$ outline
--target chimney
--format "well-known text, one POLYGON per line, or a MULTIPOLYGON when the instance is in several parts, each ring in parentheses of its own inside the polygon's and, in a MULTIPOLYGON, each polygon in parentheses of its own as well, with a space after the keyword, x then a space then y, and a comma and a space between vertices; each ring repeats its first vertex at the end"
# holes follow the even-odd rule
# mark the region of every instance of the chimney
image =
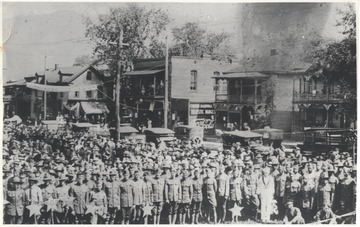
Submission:
POLYGON ((59 67, 58 66, 60 65, 56 64, 55 63, 55 67, 54 70, 58 70, 59 67))

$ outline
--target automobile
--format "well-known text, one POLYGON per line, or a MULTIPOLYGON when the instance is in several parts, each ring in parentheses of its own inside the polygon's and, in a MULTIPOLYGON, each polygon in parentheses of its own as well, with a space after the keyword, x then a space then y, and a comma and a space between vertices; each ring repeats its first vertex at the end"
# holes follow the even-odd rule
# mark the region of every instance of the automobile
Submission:
POLYGON ((250 131, 224 131, 222 135, 223 144, 223 148, 225 149, 229 149, 235 143, 240 142, 240 143, 242 147, 251 146, 257 146, 262 145, 262 139, 263 135, 261 134, 250 131))
POLYGON ((50 120, 43 120, 42 123, 49 131, 60 131, 65 130, 65 128, 66 122, 62 121, 50 120))
POLYGON ((167 145, 168 145, 176 140, 175 133, 174 131, 166 128, 148 128, 144 130, 144 133, 146 137, 146 142, 151 142, 155 144, 158 147, 161 142, 163 142, 167 145))
POLYGON ((298 143, 296 142, 282 142, 281 147, 282 145, 282 150, 286 153, 292 153, 294 149, 298 148, 298 143))
POLYGON ((183 126, 176 126, 174 127, 175 137, 180 140, 183 141, 194 141, 198 143, 202 143, 204 136, 204 128, 200 127, 185 125, 181 125, 183 126))
POLYGON ((263 129, 256 129, 252 131, 263 135, 263 141, 265 144, 265 140, 269 140, 267 141, 269 145, 272 144, 272 147, 276 149, 277 148, 281 147, 281 145, 283 138, 283 130, 271 128, 270 127, 266 127, 263 129))
POLYGON ((139 133, 139 132, 136 128, 129 126, 122 126, 124 127, 120 127, 120 138, 122 139, 126 139, 130 140, 132 139, 138 142, 145 142, 146 138, 145 139, 145 135, 139 133))
POLYGON ((327 153, 333 149, 337 148, 344 152, 350 152, 356 155, 357 151, 356 152, 357 135, 356 130, 332 128, 311 128, 303 131, 303 135, 304 133, 304 138, 303 143, 298 145, 302 151, 312 151, 313 155, 317 155, 323 153, 327 153))

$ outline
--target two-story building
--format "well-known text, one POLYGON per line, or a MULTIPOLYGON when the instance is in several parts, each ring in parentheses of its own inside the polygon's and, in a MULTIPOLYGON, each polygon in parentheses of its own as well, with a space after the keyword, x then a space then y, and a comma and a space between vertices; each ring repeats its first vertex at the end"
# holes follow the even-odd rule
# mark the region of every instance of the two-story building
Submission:
MULTIPOLYGON (((105 83, 110 82, 91 65, 87 66, 58 67, 56 64, 54 69, 45 72, 46 85, 53 86, 60 86, 77 88, 79 89, 74 89, 69 92, 46 92, 47 96, 47 119, 54 119, 57 115, 58 112, 71 114, 77 117, 81 115, 87 115, 88 118, 98 117, 96 115, 104 114, 109 112, 106 103, 110 101, 107 95, 107 91, 105 83), (91 90, 81 89, 81 87, 85 87, 91 85, 98 85, 96 90, 91 90)), ((37 118, 44 110, 44 92, 39 90, 32 89, 31 102, 31 114, 32 118, 37 118)), ((36 73, 32 83, 40 84, 44 84, 44 75, 36 73)))
POLYGON ((197 125, 209 129, 214 127, 215 114, 214 105, 216 87, 211 77, 220 73, 231 64, 207 58, 195 58, 173 56, 169 58, 168 95, 166 98, 165 95, 165 58, 153 59, 143 59, 134 61, 134 70, 130 72, 126 72, 122 81, 121 91, 122 113, 122 123, 131 123, 136 126, 140 124, 147 125, 150 119, 153 127, 164 127, 164 110, 165 98, 169 100, 168 115, 168 127, 184 124, 197 125))
POLYGON ((337 114, 337 109, 344 98, 341 91, 341 87, 337 84, 332 82, 331 83, 322 78, 306 74, 294 77, 293 84, 293 96, 294 122, 294 130, 296 131, 306 129, 306 128, 317 127, 344 128, 347 124, 345 116, 337 114))

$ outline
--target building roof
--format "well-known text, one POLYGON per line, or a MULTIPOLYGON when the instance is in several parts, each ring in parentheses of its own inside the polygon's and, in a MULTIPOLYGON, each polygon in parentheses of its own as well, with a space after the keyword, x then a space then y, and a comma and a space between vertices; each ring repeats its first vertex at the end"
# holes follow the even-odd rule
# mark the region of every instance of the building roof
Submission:
POLYGON ((18 86, 26 86, 26 81, 23 79, 15 81, 10 81, 3 85, 3 87, 18 86))
POLYGON ((287 74, 302 73, 306 73, 308 69, 311 65, 310 63, 300 62, 297 63, 292 65, 286 68, 279 68, 275 66, 271 67, 263 67, 262 65, 258 64, 254 66, 250 66, 246 64, 240 65, 236 67, 231 68, 228 70, 223 72, 223 74, 238 73, 252 73, 257 72, 265 74, 273 74, 271 73, 280 74, 287 74))
POLYGON ((222 75, 216 76, 211 77, 213 78, 265 78, 269 77, 268 75, 258 72, 236 72, 232 73, 223 73, 222 75))
POLYGON ((151 75, 161 72, 165 71, 163 69, 161 70, 145 70, 133 71, 125 73, 124 76, 128 76, 143 75, 151 75))

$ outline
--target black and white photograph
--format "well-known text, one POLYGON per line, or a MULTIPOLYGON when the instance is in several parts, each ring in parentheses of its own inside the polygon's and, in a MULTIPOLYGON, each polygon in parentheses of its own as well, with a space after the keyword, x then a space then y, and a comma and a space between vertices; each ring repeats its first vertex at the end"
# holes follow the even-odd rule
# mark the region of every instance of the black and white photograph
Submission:
POLYGON ((357 154, 357 106, 356 1, 322 2, 132 2, 2 2, 2 75, 3 99, 2 144, 3 224, 73 224, 102 225, 149 224, 153 225, 228 224, 356 224, 357 154))

